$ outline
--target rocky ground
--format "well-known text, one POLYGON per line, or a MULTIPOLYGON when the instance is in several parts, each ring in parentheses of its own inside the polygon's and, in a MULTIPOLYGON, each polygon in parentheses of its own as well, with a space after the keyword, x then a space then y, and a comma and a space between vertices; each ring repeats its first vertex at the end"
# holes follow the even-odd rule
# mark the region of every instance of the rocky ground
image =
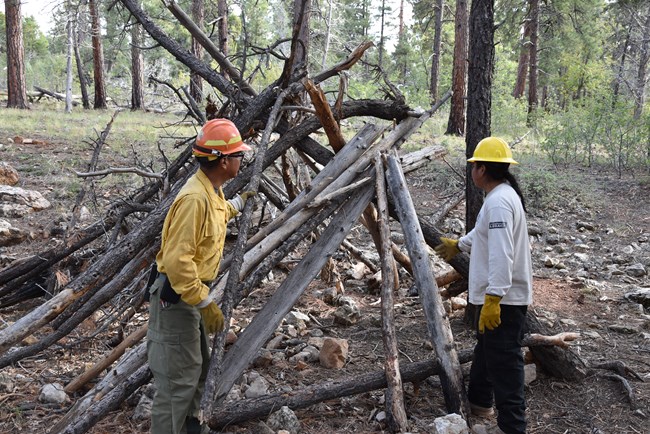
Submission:
MULTIPOLYGON (((585 380, 575 383, 558 380, 539 370, 527 386, 529 433, 650 433, 650 276, 650 189, 646 177, 617 178, 604 172, 583 172, 565 168, 557 177, 563 181, 541 196, 530 196, 529 229, 532 242, 535 274, 533 311, 553 330, 581 333, 571 347, 591 368, 605 362, 621 361, 628 369, 617 377, 613 371, 593 369, 585 380)), ((383 369, 384 354, 382 345, 380 303, 371 270, 342 251, 333 257, 340 284, 315 279, 257 360, 231 392, 229 400, 297 389, 344 378, 353 380, 363 374, 383 369), (327 368, 318 360, 326 337, 346 342, 347 354, 337 359, 342 366, 327 368)), ((60 404, 44 403, 40 397, 44 384, 69 382, 110 349, 106 343, 112 332, 101 332, 95 340, 77 340, 95 327, 91 323, 40 355, 21 361, 18 365, 0 370, 0 433, 44 432, 67 411, 77 395, 60 404)), ((224 432, 276 432, 291 420, 305 433, 384 432, 384 391, 376 390, 336 399, 294 411, 278 423, 279 416, 228 426, 224 432)), ((41 246, 55 243, 57 222, 63 222, 72 200, 47 187, 46 177, 20 175, 17 186, 39 192, 55 206, 20 216, 18 212, 0 217, 0 233, 23 237, 20 243, 0 248, 1 267, 41 246)), ((412 294, 409 277, 404 275, 395 299, 396 327, 402 364, 420 361, 432 356, 423 310, 418 297, 412 294)), ((446 415, 439 382, 435 376, 424 382, 404 386, 411 433, 432 433, 434 418, 446 415)), ((460 183, 448 181, 444 166, 432 166, 409 177, 410 190, 420 214, 429 217, 460 183)), ((94 433, 134 433, 149 432, 145 401, 151 387, 145 387, 90 431, 94 433)), ((250 321, 301 254, 297 252, 244 301, 236 313, 232 328, 233 338, 250 321)), ((463 321, 463 300, 457 300, 450 312, 451 326, 459 350, 472 348, 474 337, 463 321)), ((464 233, 462 204, 441 223, 440 229, 452 237, 464 233)), ((41 298, 0 310, 0 328, 40 303, 41 298)), ((354 228, 350 241, 372 257, 377 257, 361 226, 354 228)), ((436 275, 450 268, 432 255, 436 275)), ((147 320, 144 308, 130 327, 136 327, 147 320)), ((399 226, 393 225, 395 240, 399 242, 399 226)), ((20 161, 7 161, 20 169, 20 161)))

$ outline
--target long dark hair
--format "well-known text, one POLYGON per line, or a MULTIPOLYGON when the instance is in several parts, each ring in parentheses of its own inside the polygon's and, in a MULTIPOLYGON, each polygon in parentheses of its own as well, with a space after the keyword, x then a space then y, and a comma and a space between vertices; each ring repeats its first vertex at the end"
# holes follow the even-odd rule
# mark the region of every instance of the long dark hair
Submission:
POLYGON ((512 187, 520 198, 524 211, 527 212, 524 198, 516 178, 509 170, 509 163, 484 162, 478 161, 474 164, 483 165, 486 169, 486 174, 492 179, 496 181, 501 181, 506 180, 512 187))

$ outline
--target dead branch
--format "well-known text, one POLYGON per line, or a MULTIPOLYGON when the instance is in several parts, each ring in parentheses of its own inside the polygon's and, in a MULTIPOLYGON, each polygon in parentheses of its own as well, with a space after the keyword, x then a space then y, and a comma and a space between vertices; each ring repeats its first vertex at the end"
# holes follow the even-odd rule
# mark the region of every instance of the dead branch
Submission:
POLYGON ((141 169, 134 167, 126 167, 120 168, 113 167, 102 170, 90 172, 79 172, 75 170, 72 170, 75 175, 82 178, 95 177, 106 176, 110 174, 119 173, 134 173, 140 176, 150 178, 161 179, 165 178, 163 174, 145 171, 141 169))

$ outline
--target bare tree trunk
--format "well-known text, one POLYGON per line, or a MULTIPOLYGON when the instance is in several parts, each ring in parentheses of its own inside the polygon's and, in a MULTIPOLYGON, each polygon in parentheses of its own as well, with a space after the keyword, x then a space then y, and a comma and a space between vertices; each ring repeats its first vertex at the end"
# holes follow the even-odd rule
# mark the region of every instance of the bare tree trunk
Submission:
POLYGON ((526 78, 528 74, 529 67, 530 51, 529 44, 530 46, 530 37, 531 27, 529 18, 527 17, 522 25, 523 30, 522 37, 520 41, 520 53, 518 62, 517 77, 513 93, 513 98, 518 99, 524 95, 526 83, 526 78))
POLYGON ((538 68, 537 61, 538 37, 539 13, 539 0, 530 0, 529 5, 530 3, 530 36, 529 75, 528 98, 528 115, 527 124, 531 126, 534 122, 535 113, 538 104, 537 85, 537 72, 538 68))
POLYGON ((81 44, 83 39, 82 34, 79 30, 78 19, 79 14, 76 11, 75 16, 77 19, 75 25, 74 51, 77 71, 77 74, 79 79, 80 87, 82 98, 82 102, 84 109, 90 109, 90 105, 89 101, 86 76, 84 72, 82 59, 80 53, 79 47, 81 44))
POLYGON ((72 64, 72 60, 74 53, 74 21, 72 15, 72 10, 68 11, 67 34, 67 47, 66 80, 65 103, 65 113, 70 113, 73 107, 72 86, 73 81, 72 64))
POLYGON ((144 92, 144 57, 141 49, 143 38, 142 31, 143 33, 142 26, 136 21, 134 21, 131 30, 131 63, 132 87, 131 110, 140 110, 145 109, 144 92))
POLYGON ((103 109, 107 108, 107 101, 105 91, 105 87, 103 51, 102 47, 100 23, 97 0, 89 0, 89 7, 91 20, 92 36, 93 57, 94 75, 94 95, 95 93, 94 106, 95 109, 103 109))
POLYGON ((218 12, 218 20, 219 20, 217 28, 218 28, 218 47, 225 57, 228 55, 228 8, 226 0, 218 0, 217 4, 218 12))
MULTIPOLYGON (((491 93, 494 63, 494 0, 476 0, 471 3, 469 33, 468 107, 467 112, 466 157, 470 159, 478 142, 484 138, 490 136, 491 108, 491 93)), ((483 196, 480 190, 471 182, 471 164, 467 164, 466 169, 466 231, 469 232, 475 225, 477 216, 483 201, 483 196)))
POLYGON ((325 22, 326 31, 325 32, 325 40, 322 59, 321 66, 322 70, 326 67, 327 61, 327 56, 329 51, 329 47, 331 38, 331 33, 333 8, 333 4, 334 0, 327 0, 328 6, 325 22))
POLYGON ((650 9, 648 9, 641 42, 639 48, 639 66, 637 72, 637 79, 635 95, 635 102, 634 119, 640 119, 643 112, 645 101, 645 93, 647 78, 647 69, 650 58, 650 9))
POLYGON ((20 0, 5 0, 5 14, 7 54, 7 78, 8 98, 7 107, 11 108, 28 109, 26 90, 25 75, 24 53, 22 20, 20 0))
POLYGON ((465 135, 465 102, 467 86, 467 58, 468 54, 467 37, 468 19, 467 0, 456 0, 454 56, 452 71, 452 93, 449 119, 446 134, 453 134, 461 136, 465 135))
POLYGON ((379 45, 378 50, 379 48, 378 66, 381 68, 383 64, 384 40, 385 14, 386 16, 386 0, 382 0, 381 4, 380 19, 380 36, 379 45))
POLYGON ((431 69, 431 75, 430 88, 429 88, 431 103, 436 104, 438 97, 438 92, 439 70, 441 47, 442 19, 443 0, 436 0, 434 8, 434 36, 433 51, 431 69))
POLYGON ((297 39, 301 42, 296 46, 294 64, 294 72, 297 65, 304 62, 304 68, 308 67, 307 66, 310 41, 309 30, 312 4, 310 0, 294 0, 294 5, 293 9, 294 13, 294 25, 300 22, 297 39))
MULTIPOLYGON (((203 100, 202 82, 201 77, 196 72, 192 71, 190 73, 190 95, 198 104, 203 100)), ((203 30, 204 26, 204 0, 192 0, 192 8, 191 6, 192 19, 199 29, 203 30)), ((192 45, 191 52, 198 59, 202 59, 203 55, 203 48, 199 41, 192 35, 192 45)))

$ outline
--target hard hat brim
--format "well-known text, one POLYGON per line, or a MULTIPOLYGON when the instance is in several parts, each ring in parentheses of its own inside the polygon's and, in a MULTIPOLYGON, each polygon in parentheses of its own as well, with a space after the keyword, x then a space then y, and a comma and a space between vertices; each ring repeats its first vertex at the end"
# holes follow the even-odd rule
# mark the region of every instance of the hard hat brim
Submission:
POLYGON ((477 157, 473 157, 469 159, 466 161, 470 163, 477 162, 489 162, 502 163, 515 164, 519 164, 518 162, 511 158, 493 158, 477 157))

